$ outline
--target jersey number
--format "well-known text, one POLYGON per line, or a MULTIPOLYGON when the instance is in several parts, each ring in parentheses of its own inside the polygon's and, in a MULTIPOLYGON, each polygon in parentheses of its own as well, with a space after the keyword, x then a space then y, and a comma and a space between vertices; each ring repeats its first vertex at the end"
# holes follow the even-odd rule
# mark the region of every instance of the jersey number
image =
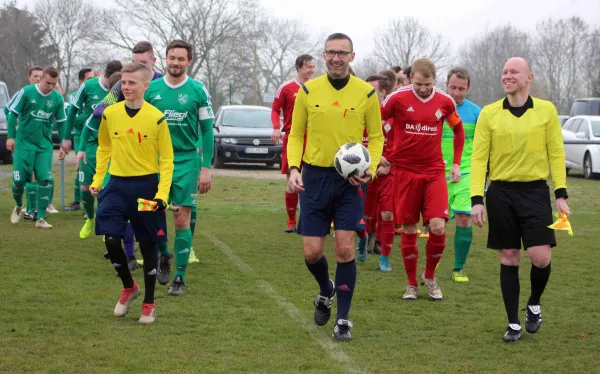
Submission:
POLYGON ((82 183, 84 182, 84 173, 83 171, 79 171, 79 182, 82 183))
POLYGON ((14 172, 13 170, 13 179, 16 181, 20 181, 20 176, 19 171, 15 170, 14 172))

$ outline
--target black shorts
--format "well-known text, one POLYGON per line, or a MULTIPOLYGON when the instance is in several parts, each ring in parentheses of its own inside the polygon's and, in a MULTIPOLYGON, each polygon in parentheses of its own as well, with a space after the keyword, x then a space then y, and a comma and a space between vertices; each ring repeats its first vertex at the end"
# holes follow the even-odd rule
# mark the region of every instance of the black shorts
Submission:
POLYGON ((491 249, 521 249, 522 245, 526 249, 535 246, 549 245, 552 247, 556 246, 555 232, 547 226, 553 223, 552 210, 549 187, 545 181, 522 182, 508 182, 492 181, 489 186, 486 195, 487 211, 489 224, 488 241, 487 246, 491 249))
POLYGON ((98 196, 98 205, 96 217, 96 235, 118 235, 124 238, 127 224, 130 220, 137 241, 143 244, 152 243, 158 243, 167 241, 167 234, 166 215, 164 211, 160 212, 138 211, 137 198, 153 200, 158 189, 159 178, 157 174, 151 175, 132 177, 124 177, 112 176, 107 186, 101 190, 98 196))

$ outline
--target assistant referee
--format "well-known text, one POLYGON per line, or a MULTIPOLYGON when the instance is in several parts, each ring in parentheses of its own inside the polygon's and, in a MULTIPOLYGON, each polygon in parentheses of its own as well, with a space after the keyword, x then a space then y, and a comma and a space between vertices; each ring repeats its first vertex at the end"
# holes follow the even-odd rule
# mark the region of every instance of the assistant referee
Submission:
POLYGON ((169 129, 162 112, 144 100, 144 93, 148 87, 151 73, 146 66, 140 63, 134 62, 123 67, 121 85, 125 100, 106 108, 103 114, 98 134, 97 167, 90 189, 94 195, 98 194, 98 207, 96 218, 96 235, 106 235, 105 244, 112 263, 122 281, 124 289, 114 311, 115 316, 122 317, 127 314, 132 302, 139 294, 139 288, 131 275, 121 243, 125 234, 127 222, 130 221, 143 257, 145 293, 139 324, 149 324, 155 321, 154 295, 157 272, 157 243, 167 241, 167 229, 165 213, 174 166, 174 158, 169 129), (153 212, 138 212, 137 198, 153 200, 157 203, 157 209, 153 212), (109 183, 99 194, 107 169, 111 176, 109 183))
POLYGON ((296 98, 287 150, 289 169, 289 190, 300 193, 300 206, 301 210, 298 231, 303 237, 305 263, 320 286, 320 293, 315 300, 315 324, 325 326, 331 315, 331 304, 336 292, 338 297, 338 310, 333 335, 336 340, 350 340, 352 323, 348 319, 356 278, 356 266, 354 257, 355 231, 364 230, 364 199, 360 192, 361 186, 371 180, 381 156, 384 141, 381 124, 380 104, 376 93, 371 85, 351 75, 348 64, 354 60, 355 55, 350 37, 341 33, 334 33, 327 38, 323 55, 328 70, 327 74, 301 85, 296 98), (370 171, 361 178, 354 176, 347 180, 340 176, 334 168, 334 157, 339 147, 350 142, 361 143, 365 129, 368 133, 370 154, 372 159, 370 171), (323 252, 325 237, 329 232, 332 219, 335 223, 335 230, 337 269, 334 283, 329 279, 328 264, 323 252), (305 133, 307 139, 304 154, 303 149, 305 133), (301 160, 305 165, 300 175, 301 160))
POLYGON ((501 79, 506 95, 504 99, 484 107, 477 122, 473 143, 471 181, 472 219, 480 228, 486 219, 483 199, 488 157, 490 183, 486 196, 489 218, 488 248, 499 250, 501 289, 509 324, 504 335, 504 342, 519 341, 521 334, 521 326, 518 314, 520 286, 519 281, 520 250, 522 241, 532 263, 530 276, 531 282, 531 292, 526 310, 526 330, 530 333, 537 333, 542 321, 540 299, 550 276, 551 247, 556 245, 554 231, 547 227, 553 223, 549 186, 546 181, 551 172, 558 213, 571 214, 567 202, 565 158, 561 127, 556 109, 551 102, 531 97, 529 93, 533 77, 529 63, 524 58, 514 57, 506 62, 501 79))

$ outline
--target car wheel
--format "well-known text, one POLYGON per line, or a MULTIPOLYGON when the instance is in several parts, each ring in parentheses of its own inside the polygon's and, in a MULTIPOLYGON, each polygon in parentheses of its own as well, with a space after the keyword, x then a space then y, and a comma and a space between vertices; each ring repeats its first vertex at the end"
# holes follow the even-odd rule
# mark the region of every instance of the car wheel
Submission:
POLYGON ((272 167, 276 164, 272 162, 269 162, 265 164, 267 165, 265 166, 270 167, 272 167))
POLYGON ((213 160, 213 164, 214 168, 223 168, 224 166, 224 164, 220 157, 216 149, 215 150, 213 160))
POLYGON ((595 173, 593 173, 593 167, 591 155, 587 151, 584 157, 584 162, 583 166, 584 176, 585 179, 594 179, 595 175, 595 173))

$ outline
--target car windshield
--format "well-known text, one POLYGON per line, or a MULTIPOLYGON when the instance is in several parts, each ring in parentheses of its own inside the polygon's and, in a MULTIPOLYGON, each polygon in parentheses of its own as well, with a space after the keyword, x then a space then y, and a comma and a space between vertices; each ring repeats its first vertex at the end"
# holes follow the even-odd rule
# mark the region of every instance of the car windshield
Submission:
POLYGON ((593 120, 595 121, 591 121, 593 136, 596 137, 600 137, 600 120, 593 120))
POLYGON ((6 93, 4 90, 0 90, 0 107, 3 108, 6 106, 9 99, 6 95, 6 93))
POLYGON ((223 113, 222 125, 232 127, 257 128, 272 128, 271 117, 271 111, 267 110, 245 109, 236 109, 234 110, 225 110, 223 113))

